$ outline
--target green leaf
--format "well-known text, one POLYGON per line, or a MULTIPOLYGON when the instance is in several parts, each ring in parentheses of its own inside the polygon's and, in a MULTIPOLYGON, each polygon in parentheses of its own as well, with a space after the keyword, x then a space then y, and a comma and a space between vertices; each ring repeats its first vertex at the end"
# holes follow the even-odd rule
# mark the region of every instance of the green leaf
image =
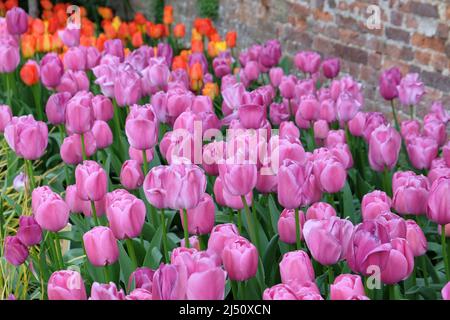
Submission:
POLYGON ((346 217, 350 217, 350 220, 354 223, 360 222, 358 221, 360 220, 356 217, 355 210, 356 212, 355 207, 353 202, 353 198, 352 193, 347 180, 346 182, 342 192, 343 194, 343 198, 344 212, 342 213, 344 218, 346 217))
POLYGON ((269 210, 271 221, 272 226, 274 234, 275 234, 278 232, 277 228, 279 216, 280 216, 280 212, 274 200, 273 199, 273 195, 269 195, 269 210))
MULTIPOLYGON (((277 234, 272 237, 272 238, 268 244, 268 245, 264 253, 262 260, 266 277, 268 276, 266 275, 271 275, 271 270, 273 269, 277 259, 276 255, 278 251, 278 243, 279 235, 277 234)), ((275 280, 271 278, 268 284, 273 285, 275 280)))
POLYGON ((147 251, 146 255, 144 259, 143 265, 152 269, 157 269, 159 266, 161 262, 162 256, 162 254, 158 248, 154 247, 150 247, 147 251))
POLYGON ((124 248, 121 242, 118 242, 119 250, 119 256, 120 274, 120 278, 124 284, 128 285, 128 281, 131 274, 134 270, 133 269, 133 264, 130 258, 124 248))

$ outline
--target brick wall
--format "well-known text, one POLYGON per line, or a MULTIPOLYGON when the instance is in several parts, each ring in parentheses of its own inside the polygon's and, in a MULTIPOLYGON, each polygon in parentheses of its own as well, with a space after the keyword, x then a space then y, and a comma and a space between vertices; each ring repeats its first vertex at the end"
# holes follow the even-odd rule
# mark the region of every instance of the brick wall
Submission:
MULTIPOLYGON (((379 95, 377 89, 378 77, 382 69, 395 65, 399 66, 403 72, 419 72, 427 87, 427 96, 418 110, 418 114, 422 115, 426 112, 431 101, 441 98, 450 110, 450 0, 368 0, 364 1, 354 0, 221 0, 220 17, 217 23, 220 31, 234 29, 238 31, 238 43, 241 48, 245 48, 252 44, 276 37, 281 41, 285 54, 292 56, 299 50, 311 49, 319 52, 324 56, 339 56, 342 60, 342 70, 356 78, 364 84, 366 100, 366 110, 390 111, 390 107, 379 95), (381 29, 370 30, 366 25, 367 19, 371 14, 367 12, 367 7, 372 4, 378 5, 381 10, 381 29)), ((197 12, 195 0, 166 1, 174 6, 175 18, 190 25, 197 12)))

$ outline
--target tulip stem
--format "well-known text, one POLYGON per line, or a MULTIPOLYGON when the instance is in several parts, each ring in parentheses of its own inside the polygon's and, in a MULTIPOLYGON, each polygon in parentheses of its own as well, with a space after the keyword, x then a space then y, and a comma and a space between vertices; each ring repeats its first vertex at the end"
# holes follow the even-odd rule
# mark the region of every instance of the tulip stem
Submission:
POLYGON ((396 300, 396 290, 395 286, 397 285, 394 284, 392 285, 387 286, 389 287, 389 299, 392 300, 396 300))
POLYGON ((146 150, 142 150, 143 164, 144 177, 146 174, 147 176, 148 170, 148 161, 146 153, 146 150))
POLYGON ((415 116, 415 110, 414 105, 411 104, 410 107, 410 116, 411 120, 414 120, 415 116))
POLYGON ((132 239, 126 239, 125 241, 128 249, 128 253, 133 263, 133 269, 136 269, 138 266, 137 259, 132 239))
POLYGON ((85 140, 84 133, 82 133, 80 137, 81 137, 82 154, 82 157, 83 161, 87 160, 86 148, 85 144, 85 140))
POLYGON ((58 233, 55 232, 53 238, 56 247, 55 248, 58 263, 60 270, 63 270, 64 268, 64 263, 62 253, 59 236, 58 233))
POLYGON ((425 286, 428 287, 429 285, 428 277, 428 273, 426 264, 425 255, 420 257, 419 258, 422 270, 425 286))
POLYGON ((182 209, 183 213, 183 217, 184 225, 183 223, 184 234, 185 246, 186 248, 190 248, 189 237, 188 226, 188 222, 187 209, 182 209))
POLYGON ((450 281, 450 267, 448 254, 447 249, 446 236, 445 229, 445 225, 442 225, 441 228, 441 235, 442 249, 444 262, 445 268, 446 277, 447 281, 450 281))
POLYGON ((231 290, 232 288, 233 299, 235 300, 239 300, 238 293, 238 282, 233 280, 230 280, 231 290))
POLYGON ((118 144, 119 148, 118 149, 120 155, 119 158, 122 159, 124 155, 124 153, 122 149, 122 141, 120 132, 121 132, 119 116, 119 109, 117 105, 117 103, 115 99, 113 99, 114 112, 113 113, 113 127, 118 144))
POLYGON ((246 212, 246 216, 247 222, 249 229, 250 237, 252 241, 258 249, 259 252, 259 242, 257 238, 256 237, 255 227, 252 221, 251 213, 244 194, 243 196, 242 194, 241 198, 246 212))
POLYGON ((91 201, 91 209, 92 217, 94 221, 94 223, 96 226, 100 226, 100 224, 96 211, 95 202, 91 200, 90 203, 91 201))
POLYGON ((242 218, 241 211, 239 210, 237 211, 238 219, 238 229, 240 234, 242 234, 242 218))
POLYGON ((397 116, 397 113, 395 107, 394 100, 391 100, 391 107, 394 121, 396 130, 399 132, 400 132, 400 128, 397 116))
POLYGON ((41 87, 39 83, 38 83, 31 86, 31 89, 37 113, 38 120, 43 121, 45 120, 42 108, 41 99, 41 87))
POLYGON ((295 208, 295 220, 296 238, 296 242, 297 250, 299 250, 301 249, 301 245, 300 228, 299 210, 298 208, 295 208))
POLYGON ((30 195, 36 186, 35 183, 34 177, 33 168, 32 164, 30 160, 25 159, 25 165, 27 173, 28 179, 29 179, 30 191, 30 195))
MULTIPOLYGON (((59 125, 58 126, 60 134, 60 147, 61 147, 64 141, 65 137, 64 130, 64 126, 61 124, 59 125)), ((68 169, 66 164, 64 162, 64 168, 66 179, 66 184, 67 186, 70 185, 70 179, 68 169)))
POLYGON ((107 283, 108 284, 111 280, 110 273, 109 275, 108 265, 106 265, 103 267, 104 273, 105 283, 107 283))
POLYGON ((166 263, 169 263, 168 250, 167 235, 166 231, 166 227, 165 218, 164 209, 161 209, 161 213, 160 215, 161 219, 162 235, 163 247, 164 255, 163 253, 164 257, 166 263))
POLYGON ((383 187, 385 192, 391 197, 392 197, 391 183, 390 178, 391 180, 390 174, 390 170, 386 167, 384 168, 383 177, 383 187))

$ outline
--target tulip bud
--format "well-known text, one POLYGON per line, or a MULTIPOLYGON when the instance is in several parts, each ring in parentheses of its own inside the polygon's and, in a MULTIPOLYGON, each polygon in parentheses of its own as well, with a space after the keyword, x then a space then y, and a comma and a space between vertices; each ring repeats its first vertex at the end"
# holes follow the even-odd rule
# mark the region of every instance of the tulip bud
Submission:
POLYGON ((48 89, 53 89, 57 87, 60 83, 64 72, 63 64, 59 58, 56 53, 48 53, 42 58, 40 66, 40 73, 42 84, 48 89))
POLYGON ((134 289, 129 295, 127 295, 125 299, 128 300, 152 300, 152 295, 150 291, 144 289, 136 288, 138 289, 134 289))
POLYGON ((117 244, 117 240, 114 235, 111 229, 107 227, 98 226, 85 233, 83 236, 83 241, 86 254, 88 258, 92 265, 99 267, 103 267, 107 265, 111 265, 117 261, 119 256, 119 249, 117 244))
POLYGON ((347 300, 355 296, 364 296, 365 294, 364 287, 360 276, 351 274, 341 274, 336 278, 334 282, 330 287, 330 296, 331 300, 347 300))
MULTIPOLYGON (((214 226, 215 216, 215 207, 214 202, 212 198, 209 194, 205 193, 200 200, 199 204, 194 208, 187 210, 188 224, 188 230, 190 234, 194 234, 198 235, 210 233, 214 226)), ((185 224, 184 219, 182 212, 180 212, 180 216, 183 224, 183 228, 185 228, 185 224)))
POLYGON ((40 243, 42 238, 42 229, 36 221, 33 216, 21 216, 19 219, 19 227, 17 233, 17 237, 24 245, 28 246, 32 246, 36 245, 40 243))
POLYGON ((94 135, 96 143, 96 147, 99 149, 105 149, 109 147, 112 143, 113 141, 113 135, 111 129, 108 124, 107 122, 100 120, 96 120, 93 125, 91 131, 92 129, 92 134, 94 135))
POLYGON ((108 121, 112 119, 113 117, 114 112, 112 103, 110 99, 109 98, 102 95, 96 95, 92 100, 92 104, 94 116, 95 119, 98 120, 108 121))
POLYGON ((269 301, 272 300, 298 300, 296 295, 294 291, 288 285, 284 284, 278 284, 270 288, 265 289, 263 295, 263 300, 269 301))
POLYGON ((122 289, 118 290, 115 283, 111 282, 108 284, 101 284, 97 282, 94 282, 91 289, 91 295, 89 299, 90 300, 125 300, 125 294, 122 289))
POLYGON ((4 133, 5 128, 11 120, 12 118, 12 112, 10 107, 6 105, 0 105, 0 133, 4 133))
POLYGON ((65 118, 66 108, 68 103, 71 98, 71 94, 68 92, 63 92, 59 93, 55 93, 51 95, 47 101, 45 111, 48 119, 51 124, 56 125, 62 124, 65 122, 65 118))
POLYGON ((396 66, 385 71, 380 75, 379 82, 379 88, 381 96, 386 100, 392 100, 398 97, 398 91, 397 87, 400 83, 402 76, 401 72, 396 66))
POLYGON ((145 267, 140 267, 135 270, 130 276, 128 283, 129 289, 134 280, 134 287, 137 289, 141 288, 146 290, 150 292, 152 291, 152 286, 153 278, 155 271, 149 268, 145 267))
POLYGON ((64 63, 65 69, 67 69, 75 71, 82 71, 86 70, 86 51, 82 49, 79 47, 71 47, 64 55, 64 63))
POLYGON ((428 243, 426 238, 422 230, 418 224, 413 220, 407 220, 406 223, 407 228, 406 239, 415 257, 421 256, 425 254, 428 248, 428 243))
POLYGON ((47 290, 48 300, 87 300, 87 297, 84 283, 82 278, 79 272, 71 270, 61 270, 53 273, 50 277, 48 281, 47 290))
POLYGON ((235 240, 239 238, 239 233, 235 225, 230 223, 231 224, 222 224, 216 225, 212 230, 208 242, 208 252, 211 252, 215 254, 220 258, 224 249, 227 245, 235 240))
POLYGON ((318 72, 319 69, 321 64, 321 58, 319 54, 315 52, 306 51, 302 51, 297 53, 294 59, 294 63, 299 70, 305 73, 313 74, 317 72, 318 72))
POLYGON ((282 283, 288 284, 292 281, 293 282, 303 283, 308 282, 314 282, 315 280, 314 270, 310 259, 307 253, 301 250, 296 251, 292 251, 285 254, 284 255, 280 264, 280 272, 282 283))
POLYGON ((393 206, 398 214, 407 214, 418 215, 425 214, 426 210, 426 205, 428 197, 429 183, 426 177, 413 175, 404 178, 400 181, 398 173, 397 171, 394 175, 393 182, 397 177, 393 200, 393 206))
POLYGON ((405 106, 409 106, 418 104, 425 93, 424 85, 419 78, 419 74, 415 73, 411 73, 404 76, 397 87, 399 95, 400 102, 405 106))
POLYGON ((226 273, 221 267, 217 267, 202 271, 193 273, 189 278, 187 282, 186 291, 186 296, 188 300, 224 300, 225 287, 226 273))
POLYGON ((395 129, 388 126, 382 125, 376 129, 372 132, 371 137, 369 143, 369 162, 372 168, 378 172, 382 172, 386 168, 390 170, 396 165, 398 158, 401 146, 401 138, 399 133, 395 129))
POLYGON ((432 160, 436 158, 438 154, 438 145, 434 139, 423 137, 418 136, 408 141, 407 148, 408 155, 411 162, 413 166, 417 169, 429 169, 431 165, 432 160))
POLYGON ((222 181, 224 187, 231 195, 238 196, 242 196, 247 194, 253 190, 256 185, 257 179, 257 170, 256 165, 248 163, 241 164, 233 163, 239 159, 231 158, 226 160, 219 163, 219 175, 222 181))
POLYGON ((318 202, 311 205, 306 212, 306 220, 316 219, 317 220, 326 220, 336 216, 336 212, 334 208, 329 204, 324 202, 318 202))
POLYGON ((126 160, 122 166, 120 176, 120 182, 126 189, 131 190, 139 189, 142 185, 144 180, 144 175, 142 170, 141 165, 138 161, 134 160, 126 160))
POLYGON ((99 200, 103 198, 107 191, 107 177, 106 173, 102 167, 94 161, 87 160, 77 166, 75 171, 75 175, 77 191, 79 197, 84 200, 89 200, 94 201, 99 200))
MULTIPOLYGON (((284 209, 281 213, 279 218, 277 228, 278 226, 278 232, 281 240, 285 243, 292 244, 296 244, 296 228, 295 215, 295 211, 293 210, 284 209)), ((305 216, 301 210, 299 213, 299 230, 301 231, 305 222, 305 216)), ((300 237, 303 238, 302 232, 300 232, 300 237)))
MULTIPOLYGON (((72 164, 72 165, 81 163, 83 160, 82 155, 82 151, 81 136, 78 134, 72 134, 64 139, 60 149, 60 154, 63 161, 68 164, 72 164)), ((86 132, 84 136, 86 156, 89 157, 95 153, 96 149, 96 143, 94 135, 90 132, 86 132)))
POLYGON ((20 35, 26 33, 28 29, 28 17, 27 13, 21 8, 19 7, 15 7, 7 11, 6 16, 6 24, 8 32, 12 35, 20 35))
POLYGON ((338 58, 329 58, 331 59, 324 60, 322 64, 322 69, 323 73, 326 78, 331 79, 335 78, 339 73, 340 69, 340 59, 338 58))
POLYGON ((141 150, 151 149, 157 142, 158 138, 158 123, 154 112, 152 106, 143 106, 141 107, 136 105, 131 107, 131 109, 126 121, 125 129, 128 140, 131 146, 136 149, 141 150))
POLYGON ((305 179, 303 168, 299 163, 290 160, 286 160, 279 169, 278 176, 278 201, 284 208, 291 209, 299 208, 302 203, 302 189, 305 179))
POLYGON ((222 254, 222 258, 224 267, 227 272, 230 279, 236 281, 245 281, 255 276, 258 268, 258 252, 255 246, 246 239, 242 237, 238 237, 233 241, 227 244, 224 248, 222 254))
POLYGON ((29 255, 28 248, 21 242, 17 236, 6 236, 4 243, 4 256, 6 260, 11 264, 15 266, 19 266, 25 262, 29 255))
POLYGON ((187 277, 186 269, 184 266, 176 265, 165 264, 161 264, 154 274, 153 281, 152 290, 153 300, 184 300, 186 295, 187 277))
POLYGON ((54 232, 57 232, 66 227, 69 219, 69 209, 66 203, 59 195, 54 193, 49 187, 46 186, 35 188, 32 193, 32 210, 36 221, 42 229, 54 232))
POLYGON ((450 300, 450 282, 448 282, 443 288, 441 291, 442 299, 445 300, 450 300))
POLYGON ((448 196, 450 192, 450 176, 441 177, 434 181, 431 187, 427 203, 427 218, 440 225, 444 225, 450 223, 450 197, 448 196))
POLYGON ((136 237, 141 233, 145 221, 146 211, 144 202, 133 195, 122 189, 118 189, 112 192, 111 192, 106 195, 106 213, 110 227, 117 239, 130 239, 136 237))

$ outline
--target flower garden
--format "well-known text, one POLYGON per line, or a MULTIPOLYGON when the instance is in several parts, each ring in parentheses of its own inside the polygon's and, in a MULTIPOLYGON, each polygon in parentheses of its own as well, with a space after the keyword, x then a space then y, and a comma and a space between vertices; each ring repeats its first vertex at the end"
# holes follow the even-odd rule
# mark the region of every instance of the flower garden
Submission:
POLYGON ((437 100, 429 106, 425 118, 416 117, 416 109, 427 91, 418 73, 401 74, 399 67, 380 71, 378 93, 391 107, 392 113, 366 112, 362 87, 351 75, 340 72, 340 59, 311 51, 299 51, 292 59, 283 55, 283 43, 275 39, 238 51, 239 34, 232 30, 218 30, 209 18, 196 18, 191 29, 173 19, 173 8, 165 5, 161 22, 150 21, 140 12, 130 21, 121 20, 109 7, 96 8, 100 21, 91 20, 85 7, 74 15, 67 14, 70 4, 40 0, 41 16, 33 19, 14 1, 0 1, 0 186, 0 299, 23 300, 315 300, 450 300, 450 177, 449 107, 437 100), (409 109, 408 118, 400 114, 401 107, 409 109))

